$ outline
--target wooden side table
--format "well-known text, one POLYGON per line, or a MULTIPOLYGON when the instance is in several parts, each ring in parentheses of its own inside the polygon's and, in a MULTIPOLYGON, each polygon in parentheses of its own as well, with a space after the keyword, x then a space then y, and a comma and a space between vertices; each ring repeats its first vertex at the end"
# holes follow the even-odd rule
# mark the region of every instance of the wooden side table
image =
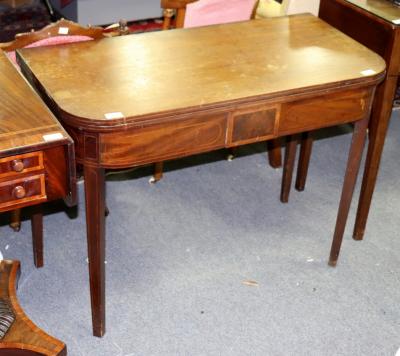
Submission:
MULTIPOLYGON (((0 53, 0 197, 0 213, 33 205, 38 206, 43 203, 57 199, 64 198, 68 205, 74 205, 76 200, 76 180, 74 150, 74 143, 46 106, 14 67, 4 53, 0 53)), ((32 228, 34 255, 35 267, 43 266, 42 214, 39 208, 32 215, 32 228)))
POLYGON ((369 141, 367 157, 353 235, 355 240, 361 240, 364 235, 372 198, 377 178, 380 161, 391 113, 400 67, 400 8, 389 1, 385 0, 321 0, 319 17, 380 55, 385 59, 387 67, 385 80, 377 89, 373 105, 371 119, 369 125, 369 141))

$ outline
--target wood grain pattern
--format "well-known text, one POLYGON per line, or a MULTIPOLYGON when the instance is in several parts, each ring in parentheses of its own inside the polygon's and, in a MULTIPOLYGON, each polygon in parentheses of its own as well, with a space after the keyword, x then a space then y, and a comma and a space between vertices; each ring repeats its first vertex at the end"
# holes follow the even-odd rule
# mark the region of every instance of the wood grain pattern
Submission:
POLYGON ((64 343, 47 334, 33 323, 24 312, 18 302, 16 294, 17 285, 20 271, 20 265, 18 261, 2 260, 0 263, 0 298, 7 300, 16 315, 16 319, 6 335, 0 343, 0 355, 9 356, 67 356, 66 347, 64 343))
POLYGON ((5 54, 0 52, 0 90, 0 158, 26 151, 27 146, 38 148, 51 146, 54 142, 67 144, 72 142, 68 135, 39 97, 32 89, 9 61, 5 54), (44 139, 50 134, 57 134, 61 137, 52 143, 44 139))
POLYGON ((287 96, 300 90, 312 92, 317 87, 347 85, 359 81, 361 71, 370 69, 379 75, 386 68, 382 59, 318 19, 310 15, 295 16, 251 21, 175 31, 165 31, 134 36, 126 36, 54 47, 19 50, 18 53, 23 71, 33 73, 38 82, 45 86, 48 94, 56 104, 62 118, 68 119, 68 124, 88 128, 125 126, 133 122, 142 122, 173 111, 213 107, 229 102, 250 102, 257 99, 287 96), (121 113, 123 117, 115 119, 106 119, 105 113, 121 113), (92 57, 102 64, 102 71, 93 65, 92 57), (110 53, 114 54, 109 61, 110 53))

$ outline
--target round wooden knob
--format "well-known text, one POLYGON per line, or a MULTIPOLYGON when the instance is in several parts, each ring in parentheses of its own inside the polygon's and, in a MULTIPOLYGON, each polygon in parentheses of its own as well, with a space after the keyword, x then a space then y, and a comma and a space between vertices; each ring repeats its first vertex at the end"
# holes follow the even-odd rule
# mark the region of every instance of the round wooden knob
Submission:
POLYGON ((24 168, 24 164, 22 160, 18 159, 14 160, 13 160, 11 165, 13 170, 17 172, 21 172, 24 168))
POLYGON ((16 186, 13 190, 13 196, 18 199, 24 198, 26 194, 25 188, 21 186, 16 186))

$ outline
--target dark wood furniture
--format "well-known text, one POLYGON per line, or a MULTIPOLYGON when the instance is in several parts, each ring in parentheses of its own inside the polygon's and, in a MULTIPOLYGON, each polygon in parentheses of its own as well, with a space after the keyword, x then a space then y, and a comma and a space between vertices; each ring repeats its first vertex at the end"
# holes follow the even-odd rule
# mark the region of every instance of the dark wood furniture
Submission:
MULTIPOLYGON (((18 49, 37 43, 44 43, 41 45, 46 45, 44 42, 49 39, 57 37, 60 44, 64 41, 62 40, 67 38, 70 42, 74 36, 84 36, 88 38, 96 39, 105 38, 104 30, 100 27, 84 27, 71 21, 63 19, 51 24, 38 31, 30 31, 32 32, 18 34, 13 41, 6 43, 0 43, 0 49, 7 53, 8 52, 12 52, 18 49)), ((15 231, 19 231, 21 226, 21 209, 11 210, 10 227, 15 231)), ((112 33, 107 33, 107 36, 112 35, 112 33)))
POLYGON ((17 54, 22 71, 62 122, 76 143, 76 160, 84 166, 86 214, 93 330, 95 336, 102 336, 105 331, 105 169, 117 169, 158 162, 222 148, 229 148, 344 123, 355 122, 355 127, 338 215, 330 258, 331 266, 336 263, 360 161, 375 86, 383 79, 385 68, 385 62, 377 55, 312 15, 300 15, 264 20, 259 20, 176 31, 164 31, 54 47, 19 50, 17 54))
MULTIPOLYGON (((387 0, 321 0, 319 13, 319 17, 325 21, 369 48, 383 57, 386 63, 387 70, 384 82, 378 88, 373 105, 371 119, 369 125, 369 139, 368 150, 353 235, 354 240, 362 240, 364 235, 377 177, 386 134, 391 114, 400 68, 400 7, 387 0)), ((301 155, 295 189, 304 190, 312 144, 312 138, 309 134, 302 142, 301 155)))
MULTIPOLYGON (((57 199, 64 198, 69 205, 74 205, 76 198, 76 189, 74 147, 72 140, 39 97, 32 89, 5 55, 0 52, 0 192, 0 212, 10 211, 28 206, 36 205, 57 199)), ((31 216, 35 267, 43 267, 43 248, 42 215, 38 206, 31 216)))
POLYGON ((18 302, 16 292, 20 271, 20 265, 19 261, 3 260, 0 263, 0 299, 6 302, 15 316, 15 320, 6 334, 0 342, 0 356, 66 356, 67 352, 66 345, 62 342, 47 334, 33 323, 24 312, 18 302))

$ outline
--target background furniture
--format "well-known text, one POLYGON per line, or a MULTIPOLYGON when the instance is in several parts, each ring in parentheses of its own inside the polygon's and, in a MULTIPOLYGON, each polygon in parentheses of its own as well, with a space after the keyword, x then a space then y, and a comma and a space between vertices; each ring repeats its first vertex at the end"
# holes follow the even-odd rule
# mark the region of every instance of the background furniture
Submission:
POLYGON ((0 5, 0 42, 5 42, 12 41, 16 34, 40 29, 47 25, 51 22, 51 17, 48 9, 42 1, 34 0, 29 5, 19 6, 15 8, 0 5))
MULTIPOLYGON (((74 205, 76 197, 76 186, 74 148, 73 142, 37 95, 29 86, 4 54, 0 53, 0 115, 0 213, 38 204, 57 199, 64 198, 69 205, 74 205)), ((34 259, 36 267, 43 267, 43 247, 42 214, 38 206, 31 216, 34 259)))
POLYGON ((16 292, 20 271, 20 264, 18 261, 4 260, 0 260, 0 299, 8 304, 15 316, 15 320, 6 334, 0 342, 0 354, 3 356, 36 356, 40 355, 53 356, 66 356, 67 352, 66 345, 62 342, 47 334, 33 323, 24 312, 18 302, 16 292))
MULTIPOLYGON (((7 43, 0 43, 0 49, 4 51, 9 56, 13 63, 17 65, 15 55, 15 50, 20 48, 29 47, 27 48, 53 45, 57 45, 74 42, 90 40, 105 37, 103 28, 97 27, 83 27, 70 21, 63 19, 55 23, 49 25, 39 31, 19 34, 14 41, 7 43)), ((10 212, 10 226, 14 231, 19 231, 21 226, 21 209, 17 209, 10 212)), ((120 31, 124 31, 122 24, 114 30, 118 35, 120 31)))
POLYGON ((165 31, 138 36, 117 37, 106 41, 83 42, 66 46, 61 49, 55 46, 20 50, 18 54, 22 71, 63 123, 74 139, 77 147, 76 158, 84 167, 86 212, 93 332, 97 337, 105 334, 105 169, 131 167, 264 140, 348 122, 356 122, 330 256, 330 265, 336 264, 362 151, 375 86, 382 80, 385 66, 381 58, 310 14, 269 20, 251 21, 197 28, 186 31, 165 31), (274 53, 284 56, 291 65, 280 70, 264 71, 255 76, 250 74, 267 63, 274 65, 274 53), (316 61, 309 67, 308 60, 322 42, 329 48, 322 61, 316 61), (375 73, 366 76, 360 73, 365 68, 371 68, 375 73), (185 57, 181 54, 182 43, 186 44, 185 57), (93 66, 93 58, 101 62, 102 66, 93 66), (132 61, 132 53, 136 53, 140 60, 132 61), (309 51, 297 51, 306 45, 309 51), (232 90, 228 93, 223 89, 227 86, 232 90), (57 70, 62 64, 63 72, 57 70), (237 59, 232 67, 232 58, 237 59), (295 78, 287 73, 296 73, 295 78))
MULTIPOLYGON (((366 2, 362 0, 321 0, 319 17, 385 58, 387 68, 385 80, 378 88, 373 105, 371 120, 369 126, 369 144, 355 224, 353 234, 354 240, 362 240, 365 232, 369 212, 377 178, 383 148, 400 71, 400 8, 389 1, 383 0, 370 0, 366 2)), ((296 186, 299 191, 304 189, 311 152, 312 138, 310 134, 302 140, 302 153, 300 157, 296 186)))

